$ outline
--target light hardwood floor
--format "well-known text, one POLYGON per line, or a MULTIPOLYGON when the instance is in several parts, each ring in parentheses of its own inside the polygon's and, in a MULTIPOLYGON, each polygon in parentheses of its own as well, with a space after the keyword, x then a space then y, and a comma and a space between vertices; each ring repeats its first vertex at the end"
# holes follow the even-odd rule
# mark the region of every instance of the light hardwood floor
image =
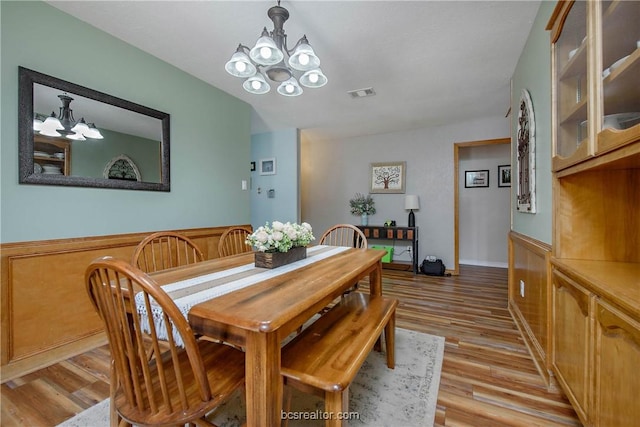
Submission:
MULTIPOLYGON (((467 266, 461 266, 461 276, 441 277, 415 276, 409 272, 384 270, 383 293, 401 299, 397 314, 397 326, 446 337, 446 347, 438 398, 436 426, 549 426, 580 425, 575 413, 564 396, 558 391, 547 391, 507 310, 507 269, 467 266)), ((1 385, 1 423, 2 427, 19 426, 54 426, 77 413, 108 397, 109 354, 106 345, 36 372, 1 385)), ((361 286, 363 290, 367 289, 366 280, 361 286)))

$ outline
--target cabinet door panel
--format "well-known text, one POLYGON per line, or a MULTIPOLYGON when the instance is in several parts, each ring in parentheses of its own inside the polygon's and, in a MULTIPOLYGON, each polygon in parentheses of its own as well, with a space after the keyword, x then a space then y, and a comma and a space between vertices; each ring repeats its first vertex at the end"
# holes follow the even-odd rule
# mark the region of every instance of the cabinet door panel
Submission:
POLYGON ((591 297, 589 292, 559 272, 553 271, 553 367, 558 379, 577 412, 583 422, 587 419, 589 390, 590 330, 590 313, 591 297))
POLYGON ((596 313, 595 332, 595 402, 594 409, 597 426, 627 426, 636 425, 640 419, 640 406, 638 402, 640 398, 640 324, 606 303, 598 300, 596 313))

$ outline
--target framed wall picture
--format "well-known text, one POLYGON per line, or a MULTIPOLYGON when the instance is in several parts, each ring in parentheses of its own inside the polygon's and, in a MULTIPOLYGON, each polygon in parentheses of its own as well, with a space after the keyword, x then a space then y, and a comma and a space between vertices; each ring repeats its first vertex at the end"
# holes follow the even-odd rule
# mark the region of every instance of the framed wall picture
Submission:
POLYGON ((276 173, 276 159, 274 158, 266 158, 264 159, 260 159, 259 164, 259 171, 260 175, 275 175, 276 173))
POLYGON ((511 165, 499 165, 498 168, 498 187, 511 187, 511 165))
POLYGON ((489 170, 476 170, 474 171, 465 171, 465 188, 489 187, 489 170))
POLYGON ((406 162, 402 161, 403 162, 391 162, 371 163, 370 176, 371 184, 370 193, 405 193, 406 162))

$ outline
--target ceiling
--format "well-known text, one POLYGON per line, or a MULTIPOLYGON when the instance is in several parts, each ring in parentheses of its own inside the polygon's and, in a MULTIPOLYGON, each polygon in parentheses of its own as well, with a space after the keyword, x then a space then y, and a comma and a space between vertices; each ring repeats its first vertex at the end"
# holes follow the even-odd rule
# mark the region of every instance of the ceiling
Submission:
POLYGON ((338 139, 446 124, 488 117, 504 117, 510 106, 510 80, 538 10, 541 1, 306 1, 282 1, 281 5, 289 10, 291 16, 284 26, 290 49, 304 33, 321 61, 321 66, 330 81, 320 89, 308 89, 299 97, 291 98, 278 95, 274 81, 271 91, 264 95, 251 95, 242 88, 242 80, 228 74, 223 67, 240 43, 252 47, 265 26, 271 31, 274 27, 265 13, 276 1, 66 1, 48 3, 252 105, 254 109, 252 133, 287 128, 300 128, 312 139, 338 139), (353 99, 347 91, 373 87, 376 96, 353 99))

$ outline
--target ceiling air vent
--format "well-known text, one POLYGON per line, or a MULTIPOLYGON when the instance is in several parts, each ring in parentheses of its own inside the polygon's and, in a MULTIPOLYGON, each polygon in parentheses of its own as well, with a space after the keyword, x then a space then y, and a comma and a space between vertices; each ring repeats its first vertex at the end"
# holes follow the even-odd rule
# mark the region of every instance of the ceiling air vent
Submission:
POLYGON ((368 87, 370 88, 366 88, 348 91, 347 93, 353 98, 361 98, 365 97, 374 96, 375 92, 372 87, 368 87))

